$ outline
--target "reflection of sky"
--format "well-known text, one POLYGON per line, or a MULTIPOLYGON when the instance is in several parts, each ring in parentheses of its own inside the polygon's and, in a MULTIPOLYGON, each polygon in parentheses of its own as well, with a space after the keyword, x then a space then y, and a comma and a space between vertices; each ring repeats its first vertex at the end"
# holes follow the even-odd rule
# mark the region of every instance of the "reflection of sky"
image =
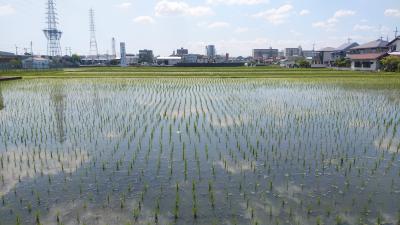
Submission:
POLYGON ((2 153, 1 156, 3 159, 3 169, 0 170, 0 175, 4 179, 4 183, 0 185, 0 196, 6 195, 9 192, 19 183, 19 180, 23 181, 30 178, 33 179, 38 176, 45 175, 55 175, 63 171, 66 173, 73 173, 82 163, 86 163, 88 160, 86 151, 77 151, 78 154, 72 153, 64 153, 57 155, 55 152, 52 158, 49 152, 33 152, 26 149, 23 150, 10 150, 6 153, 2 153), (9 163, 6 159, 10 159, 9 163))
MULTIPOLYGON (((210 224, 214 218, 230 221, 232 213, 240 214, 239 222, 250 223, 251 217, 246 206, 245 191, 251 207, 256 208, 258 221, 266 221, 271 207, 274 221, 287 217, 289 207, 281 211, 283 199, 293 210, 293 215, 300 224, 316 224, 313 219, 307 218, 304 208, 311 204, 315 212, 312 216, 324 215, 323 207, 333 207, 332 199, 341 199, 333 210, 335 214, 342 214, 345 207, 351 206, 351 197, 355 196, 358 202, 344 219, 349 221, 359 213, 368 194, 374 192, 378 184, 384 185, 382 191, 372 199, 398 199, 400 195, 390 194, 391 175, 397 174, 395 162, 386 176, 368 174, 369 169, 375 162, 377 149, 395 154, 399 143, 399 129, 394 129, 399 118, 398 105, 388 98, 400 92, 392 90, 360 92, 335 86, 307 85, 300 81, 291 83, 265 80, 252 80, 164 79, 70 80, 32 80, 19 82, 2 93, 7 100, 7 106, 0 114, 0 151, 6 164, 2 173, 5 181, 0 190, 10 204, 10 208, 20 208, 18 201, 20 197, 28 198, 32 195, 27 191, 32 185, 50 189, 54 194, 41 194, 51 212, 41 211, 44 221, 52 221, 59 210, 66 224, 75 224, 75 213, 79 212, 83 221, 97 220, 99 225, 132 219, 132 210, 140 197, 144 182, 148 182, 151 190, 145 197, 141 222, 152 222, 155 199, 161 194, 163 205, 160 218, 170 222, 175 196, 175 182, 181 182, 182 218, 177 224, 192 224, 191 180, 198 180, 198 197, 201 216, 197 224, 210 224), (55 155, 59 152, 65 171, 71 172, 66 181, 60 176, 54 176, 55 181, 51 187, 37 175, 43 169, 44 174, 54 175, 61 174, 61 164, 55 155), (213 180, 217 201, 217 208, 215 212, 210 208, 207 190, 208 180, 213 180), (185 143, 188 163, 188 179, 184 180, 182 144, 185 143), (352 169, 347 175, 351 181, 349 191, 345 189, 344 174, 351 163, 352 169), (127 194, 126 209, 119 211, 119 200, 123 194, 127 194), (112 194, 111 206, 103 207, 105 197, 112 194), (322 197, 325 205, 316 207, 316 197, 322 197), (233 208, 229 209, 225 194, 227 190, 233 208), (200 171, 199 177, 194 150, 198 153, 200 171), (359 168, 366 168, 360 177, 354 176, 359 168), (369 180, 365 187, 359 187, 366 175, 369 180), (268 189, 270 180, 275 182, 271 194, 268 189), (128 194, 126 189, 130 183, 135 191, 128 194), (16 198, 11 191, 15 186, 18 190, 16 198), (215 181, 212 174, 212 164, 216 171, 215 181), (88 209, 82 210, 84 202, 88 202, 88 209), (205 155, 206 144, 208 149, 208 161, 205 155), (169 175, 171 164, 173 168, 173 176, 169 175), (239 183, 243 185, 243 190, 239 192, 239 183), (259 183, 258 190, 254 190, 255 183, 259 183), (40 161, 37 150, 42 150, 40 161), (39 172, 33 173, 33 164, 39 172), (160 194, 161 184, 165 192, 160 194), (95 195, 91 201, 89 195, 95 195)), ((380 207, 387 218, 395 214, 395 207, 390 202, 380 207)), ((382 172, 392 155, 386 155, 378 172, 382 172)), ((8 221, 16 221, 4 210, 0 209, 0 216, 6 216, 8 221)), ((400 188, 400 184, 395 180, 395 191, 400 188)))

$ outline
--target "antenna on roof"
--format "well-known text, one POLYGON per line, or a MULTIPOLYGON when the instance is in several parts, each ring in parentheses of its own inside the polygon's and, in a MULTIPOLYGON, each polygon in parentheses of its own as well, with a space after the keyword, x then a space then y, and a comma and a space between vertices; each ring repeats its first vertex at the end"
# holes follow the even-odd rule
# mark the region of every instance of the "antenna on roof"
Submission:
POLYGON ((352 39, 350 38, 347 39, 349 44, 350 42, 351 44, 352 39))
POLYGON ((394 31, 395 35, 395 38, 399 37, 397 36, 398 32, 398 29, 396 25, 396 30, 394 31))

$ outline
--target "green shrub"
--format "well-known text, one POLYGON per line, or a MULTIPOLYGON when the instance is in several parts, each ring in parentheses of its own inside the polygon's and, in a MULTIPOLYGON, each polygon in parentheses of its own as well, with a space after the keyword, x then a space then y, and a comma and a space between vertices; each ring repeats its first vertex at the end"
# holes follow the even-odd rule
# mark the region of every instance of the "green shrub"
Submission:
POLYGON ((295 63, 301 68, 310 68, 311 66, 310 62, 306 61, 308 60, 300 59, 302 60, 299 60, 295 63))
POLYGON ((343 58, 339 58, 341 59, 336 59, 334 63, 335 66, 340 67, 350 67, 351 65, 351 61, 349 59, 343 58))
POLYGON ((384 71, 389 72, 400 72, 400 57, 396 56, 388 56, 384 58, 381 61, 383 68, 384 71))

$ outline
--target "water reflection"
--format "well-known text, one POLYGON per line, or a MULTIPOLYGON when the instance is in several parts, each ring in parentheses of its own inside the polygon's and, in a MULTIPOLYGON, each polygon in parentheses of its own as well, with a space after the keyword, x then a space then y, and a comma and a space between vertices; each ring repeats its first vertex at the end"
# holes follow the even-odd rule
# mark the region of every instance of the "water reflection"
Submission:
POLYGON ((57 138, 60 143, 64 143, 65 141, 65 133, 64 129, 65 117, 64 113, 65 109, 65 104, 64 100, 65 96, 63 92, 63 84, 58 82, 51 86, 51 94, 50 92, 51 97, 51 101, 54 108, 54 115, 56 122, 57 134, 57 138))
POLYGON ((4 101, 2 93, 2 89, 0 85, 0 110, 4 109, 5 105, 4 107, 4 101))

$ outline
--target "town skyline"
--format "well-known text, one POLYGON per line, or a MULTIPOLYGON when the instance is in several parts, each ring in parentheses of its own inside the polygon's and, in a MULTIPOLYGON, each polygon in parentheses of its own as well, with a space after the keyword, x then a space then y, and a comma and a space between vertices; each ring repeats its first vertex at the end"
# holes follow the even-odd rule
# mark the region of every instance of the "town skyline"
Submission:
MULTIPOLYGON (((111 53, 111 38, 115 37, 118 42, 126 42, 127 53, 135 53, 140 49, 153 49, 156 55, 168 55, 180 47, 185 47, 192 53, 205 53, 205 45, 212 44, 216 46, 218 54, 230 53, 231 56, 249 56, 253 48, 267 48, 272 47, 281 50, 288 47, 296 47, 300 45, 305 49, 312 49, 314 44, 316 50, 325 47, 337 47, 349 38, 361 44, 379 38, 392 40, 396 26, 400 18, 400 4, 392 0, 386 0, 368 3, 364 0, 357 0, 352 2, 340 1, 333 3, 318 1, 273 1, 253 0, 249 1, 237 0, 222 1, 216 0, 173 1, 169 0, 138 2, 140 1, 118 1, 112 2, 91 0, 83 2, 73 0, 66 2, 56 0, 59 19, 59 28, 63 33, 61 43, 63 54, 66 47, 70 47, 73 53, 85 55, 89 54, 89 9, 94 8, 95 14, 96 30, 99 54, 111 53)), ((35 54, 46 54, 46 40, 42 31, 45 27, 45 1, 24 1, 20 0, 8 1, 0 0, 0 25, 8 34, 0 36, 0 50, 14 52, 16 45, 21 52, 33 42, 33 50, 35 54), (29 20, 29 26, 24 26, 25 20, 29 20)))

